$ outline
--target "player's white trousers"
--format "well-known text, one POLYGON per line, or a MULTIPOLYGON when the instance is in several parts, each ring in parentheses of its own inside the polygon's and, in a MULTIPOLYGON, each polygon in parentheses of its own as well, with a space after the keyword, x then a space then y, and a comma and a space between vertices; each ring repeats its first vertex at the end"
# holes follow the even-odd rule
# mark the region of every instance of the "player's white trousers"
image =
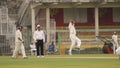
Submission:
POLYGON ((113 45, 113 49, 115 55, 116 52, 116 46, 118 49, 119 45, 118 42, 114 42, 113 45))
POLYGON ((70 34, 71 43, 70 47, 69 52, 71 52, 73 47, 75 44, 76 42, 77 44, 77 48, 80 48, 81 44, 81 40, 75 35, 74 34, 70 34))
POLYGON ((20 51, 22 53, 23 57, 26 57, 25 50, 24 46, 22 42, 19 42, 15 43, 15 48, 13 54, 13 56, 11 56, 16 58, 16 56, 19 52, 20 51))
POLYGON ((120 48, 119 46, 116 50, 116 54, 119 55, 120 55, 120 48))

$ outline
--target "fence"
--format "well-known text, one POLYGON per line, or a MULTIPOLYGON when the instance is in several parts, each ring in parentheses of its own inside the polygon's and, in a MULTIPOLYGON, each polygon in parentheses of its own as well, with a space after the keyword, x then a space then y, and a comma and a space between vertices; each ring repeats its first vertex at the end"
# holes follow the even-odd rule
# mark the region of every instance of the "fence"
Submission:
MULTIPOLYGON (((80 47, 80 53, 77 51, 76 46, 76 44, 73 48, 73 52, 72 50, 73 54, 99 54, 103 53, 102 50, 102 49, 104 45, 104 44, 101 40, 97 39, 83 39, 84 37, 84 35, 81 39, 80 36, 78 37, 82 40, 82 43, 80 47)), ((71 42, 70 40, 68 31, 67 30, 65 31, 57 31, 56 34, 56 42, 55 46, 57 50, 57 53, 55 54, 60 54, 60 52, 65 52, 63 53, 67 55, 68 53, 68 52, 71 42)), ((0 40, 1 38, 0 43, 0 55, 8 55, 12 54, 12 49, 14 46, 14 36, 6 35, 0 35, 0 40), (8 37, 9 36, 11 37, 8 37)), ((29 46, 30 42, 26 42, 26 40, 30 40, 29 41, 31 40, 27 38, 25 40, 25 45, 26 53, 29 54, 30 54, 30 47, 29 46)), ((27 37, 30 37, 30 35, 28 36, 29 33, 27 33, 26 36, 27 37)), ((48 44, 44 46, 47 46, 46 50, 48 48, 48 44)), ((23 35, 25 35, 24 33, 23 35)), ((46 53, 47 55, 47 52, 46 53)))
POLYGON ((14 35, 15 33, 14 34, 15 30, 15 23, 14 25, 15 21, 16 20, 11 20, 8 16, 8 10, 7 6, 0 6, 0 55, 4 55, 9 54, 11 53, 11 49, 13 45, 14 47, 14 35))
MULTIPOLYGON (((78 37, 82 40, 82 43, 80 47, 80 53, 83 54, 81 53, 85 54, 89 54, 87 53, 94 54, 98 54, 102 53, 102 50, 104 43, 100 41, 100 40, 95 38, 91 39, 82 39, 87 35, 85 35, 81 38, 80 34, 78 37)), ((68 51, 70 47, 71 42, 69 36, 69 32, 66 30, 62 30, 64 31, 57 31, 57 35, 55 35, 59 37, 57 37, 58 39, 56 48, 57 47, 58 49, 59 55, 62 49, 63 51, 63 47, 65 50, 65 54, 68 54, 68 51), (64 44, 64 48, 63 46, 64 44)), ((73 54, 78 54, 79 53, 76 48, 76 44, 73 48, 73 54)), ((80 33, 80 31, 77 31, 77 33, 80 33)))

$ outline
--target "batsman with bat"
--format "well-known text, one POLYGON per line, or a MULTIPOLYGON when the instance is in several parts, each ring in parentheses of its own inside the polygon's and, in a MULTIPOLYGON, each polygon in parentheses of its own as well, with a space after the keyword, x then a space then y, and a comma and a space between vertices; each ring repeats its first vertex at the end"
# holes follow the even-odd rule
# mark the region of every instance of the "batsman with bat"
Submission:
POLYGON ((13 52, 12 58, 17 58, 19 53, 19 50, 22 54, 24 59, 28 58, 27 57, 25 51, 24 44, 23 46, 24 41, 22 37, 22 33, 21 32, 23 28, 21 27, 23 26, 17 26, 17 28, 15 34, 15 48, 13 52))

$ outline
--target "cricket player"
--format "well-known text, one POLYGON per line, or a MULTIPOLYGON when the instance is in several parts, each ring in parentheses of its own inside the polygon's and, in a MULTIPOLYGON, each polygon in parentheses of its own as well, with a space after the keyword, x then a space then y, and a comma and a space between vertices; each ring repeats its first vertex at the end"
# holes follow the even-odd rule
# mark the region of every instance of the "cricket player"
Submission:
POLYGON ((78 47, 80 51, 81 40, 76 36, 76 30, 74 26, 75 25, 75 21, 71 20, 70 20, 68 28, 69 28, 69 36, 71 40, 71 43, 69 51, 69 55, 72 55, 72 49, 76 42, 77 42, 77 49, 78 47))
POLYGON ((114 55, 115 53, 116 48, 120 47, 119 46, 118 41, 118 37, 116 32, 114 32, 114 34, 112 36, 113 47, 114 55))
POLYGON ((24 59, 28 58, 27 57, 25 51, 24 44, 23 46, 24 41, 22 37, 22 32, 21 34, 22 28, 22 26, 18 26, 15 33, 15 48, 13 52, 12 58, 17 58, 17 56, 19 52, 19 50, 22 54, 24 59))
POLYGON ((116 50, 116 53, 119 57, 118 59, 120 60, 120 48, 119 46, 116 50))

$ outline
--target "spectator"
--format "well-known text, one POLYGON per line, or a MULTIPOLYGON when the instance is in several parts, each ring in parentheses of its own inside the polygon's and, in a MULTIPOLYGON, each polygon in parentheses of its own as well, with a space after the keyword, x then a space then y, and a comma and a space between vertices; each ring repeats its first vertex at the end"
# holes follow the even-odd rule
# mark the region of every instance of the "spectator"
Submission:
POLYGON ((55 46, 53 40, 52 42, 49 46, 48 49, 48 53, 52 53, 52 55, 55 51, 55 46))
POLYGON ((31 42, 30 46, 31 50, 31 55, 36 55, 36 47, 33 42, 32 44, 31 42))

